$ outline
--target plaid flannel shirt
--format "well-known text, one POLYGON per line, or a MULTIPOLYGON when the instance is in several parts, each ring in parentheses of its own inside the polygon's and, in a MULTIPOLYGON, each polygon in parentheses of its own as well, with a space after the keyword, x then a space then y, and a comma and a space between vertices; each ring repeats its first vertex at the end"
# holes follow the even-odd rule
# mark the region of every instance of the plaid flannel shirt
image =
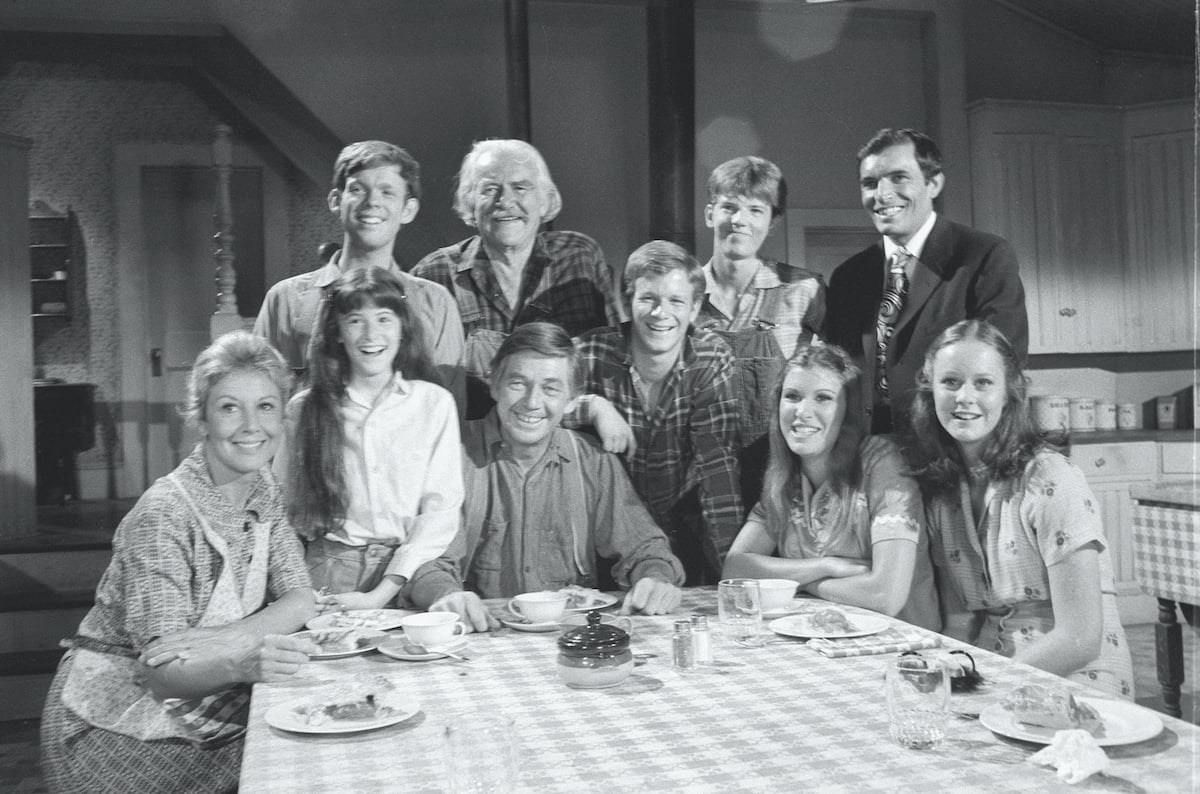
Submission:
POLYGON ((599 245, 587 235, 569 231, 551 231, 538 234, 531 256, 523 271, 520 292, 522 303, 516 310, 510 306, 494 275, 491 263, 478 235, 428 254, 413 268, 412 274, 445 286, 457 300, 465 336, 478 329, 509 333, 518 325, 539 320, 557 323, 575 337, 590 329, 621 322, 621 311, 612 287, 612 276, 599 245))
POLYGON ((680 361, 664 382, 658 404, 647 414, 634 384, 633 362, 629 344, 630 325, 596 330, 584 334, 579 343, 584 365, 584 392, 601 395, 611 402, 636 434, 637 449, 632 458, 623 458, 633 483, 660 527, 673 527, 672 508, 697 484, 709 548, 707 555, 719 567, 743 521, 737 459, 739 406, 734 384, 735 360, 727 343, 711 332, 693 329, 685 339, 680 361))

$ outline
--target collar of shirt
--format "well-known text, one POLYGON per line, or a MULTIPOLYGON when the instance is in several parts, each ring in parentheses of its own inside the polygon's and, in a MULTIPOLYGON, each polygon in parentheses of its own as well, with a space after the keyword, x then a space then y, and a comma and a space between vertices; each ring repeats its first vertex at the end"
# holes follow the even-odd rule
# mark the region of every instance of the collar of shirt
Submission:
MULTIPOLYGON (((779 287, 782 283, 770 260, 763 259, 753 275, 752 279, 742 294, 743 296, 753 290, 757 291, 779 287)), ((708 296, 712 293, 716 281, 711 258, 702 268, 705 278, 705 301, 711 306, 708 296)))
MULTIPOLYGON (((219 503, 229 505, 228 500, 218 489, 214 481, 205 451, 205 443, 200 441, 186 459, 182 461, 178 471, 185 486, 201 504, 205 500, 198 497, 197 490, 208 491, 207 503, 212 504, 212 499, 220 500, 219 503)), ((269 497, 269 485, 273 476, 269 465, 258 472, 258 476, 246 499, 244 511, 266 516, 270 504, 269 497)))
MULTIPOLYGON (((614 350, 621 365, 630 370, 633 376, 637 377, 633 359, 631 343, 632 335, 632 322, 622 323, 619 343, 617 342, 614 350)), ((691 364, 696 356, 692 341, 692 337, 696 330, 693 326, 689 326, 688 332, 684 338, 681 353, 677 361, 668 374, 673 373, 691 364)))
MULTIPOLYGON (((937 212, 931 212, 925 223, 912 237, 904 248, 913 256, 914 260, 919 260, 928 237, 937 218, 937 212)), ((890 262, 901 246, 886 236, 883 239, 885 259, 885 263, 890 262)), ((911 262, 907 269, 907 275, 911 278, 913 265, 911 262)))
POLYGON ((400 371, 394 372, 390 381, 380 392, 373 401, 366 399, 362 393, 355 390, 347 383, 346 390, 346 399, 367 409, 371 409, 379 403, 385 396, 393 393, 402 394, 407 394, 411 388, 400 371))
MULTIPOLYGON (((484 447, 487 451, 489 463, 495 461, 512 457, 502 433, 496 408, 494 406, 489 413, 482 421, 484 447)), ((549 445, 544 455, 531 470, 541 467, 548 461, 555 459, 564 462, 572 461, 571 445, 565 435, 569 431, 562 428, 553 428, 549 445)))
MULTIPOLYGON (((463 251, 463 255, 456 269, 458 273, 477 269, 490 273, 492 267, 490 259, 484 246, 480 235, 474 235, 467 243, 463 251)), ((547 257, 545 249, 544 232, 538 232, 527 265, 538 259, 547 257)))

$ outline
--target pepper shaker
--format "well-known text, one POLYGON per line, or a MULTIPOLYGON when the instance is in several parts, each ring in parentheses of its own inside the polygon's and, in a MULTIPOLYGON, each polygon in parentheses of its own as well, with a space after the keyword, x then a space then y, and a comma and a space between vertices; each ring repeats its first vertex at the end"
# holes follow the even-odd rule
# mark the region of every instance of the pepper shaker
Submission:
POLYGON ((695 665, 691 623, 688 619, 674 621, 673 652, 673 664, 676 670, 685 670, 692 669, 695 665))

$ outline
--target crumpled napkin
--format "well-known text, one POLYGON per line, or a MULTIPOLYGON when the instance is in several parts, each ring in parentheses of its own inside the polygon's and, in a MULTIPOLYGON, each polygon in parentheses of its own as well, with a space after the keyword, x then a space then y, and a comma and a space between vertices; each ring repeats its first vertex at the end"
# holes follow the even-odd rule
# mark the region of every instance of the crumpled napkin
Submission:
POLYGON ((1030 757, 1029 762, 1044 766, 1055 766, 1059 779, 1069 784, 1079 783, 1094 774, 1105 771, 1109 764, 1109 758, 1090 733, 1081 729, 1057 730, 1050 744, 1030 757))

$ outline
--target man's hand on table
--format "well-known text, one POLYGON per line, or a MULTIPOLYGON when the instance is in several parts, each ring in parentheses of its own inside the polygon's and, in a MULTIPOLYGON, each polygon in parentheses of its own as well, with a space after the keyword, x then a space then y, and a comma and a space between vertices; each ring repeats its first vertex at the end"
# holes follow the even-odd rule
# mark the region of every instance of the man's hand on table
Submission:
POLYGON ((637 581, 624 599, 618 614, 629 615, 635 612, 648 615, 668 614, 675 611, 681 603, 682 595, 681 589, 665 581, 652 577, 646 577, 637 581))
POLYGON ((499 621, 490 614, 477 594, 467 591, 456 591, 443 596, 430 605, 428 612, 436 612, 440 611, 457 613, 469 631, 476 632, 490 631, 500 627, 499 621))

